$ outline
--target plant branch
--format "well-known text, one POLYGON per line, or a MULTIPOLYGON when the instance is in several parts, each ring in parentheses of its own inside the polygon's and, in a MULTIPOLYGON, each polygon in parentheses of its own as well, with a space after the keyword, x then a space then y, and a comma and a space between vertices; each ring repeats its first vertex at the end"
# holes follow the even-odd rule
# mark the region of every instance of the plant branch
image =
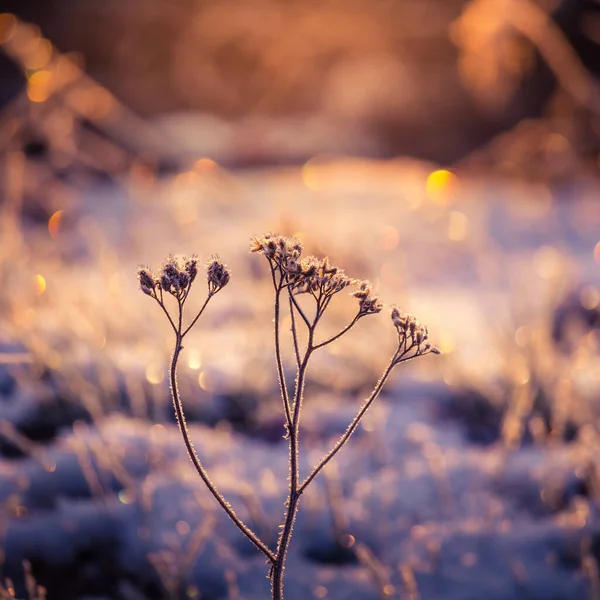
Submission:
MULTIPOLYGON (((211 298, 215 295, 216 292, 213 293, 209 293, 203 305, 199 311, 196 316, 187 328, 183 332, 181 335, 182 340, 189 331, 190 331, 202 314, 211 298)), ((181 331, 181 326, 182 310, 180 313, 180 329, 181 331)), ((183 303, 181 305, 183 308, 183 303)))
POLYGON ((274 554, 268 547, 237 515, 232 507, 225 499, 211 480, 201 462, 190 436, 186 422, 183 408, 178 389, 176 372, 179 355, 182 349, 181 341, 183 336, 178 332, 176 338, 176 343, 170 367, 170 380, 172 397, 179 427, 189 456, 197 472, 206 485, 213 496, 242 533, 250 540, 255 547, 263 553, 270 562, 274 563, 276 558, 274 554))
POLYGON ((315 477, 346 443, 357 427, 360 421, 369 408, 373 401, 377 398, 396 363, 394 356, 385 370, 383 374, 375 386, 371 394, 364 402, 354 419, 350 424, 345 432, 331 449, 313 469, 311 473, 299 487, 299 492, 302 493, 315 477))
POLYGON ((340 332, 329 339, 314 346, 314 350, 321 348, 333 342, 342 336, 352 328, 356 323, 359 319, 358 313, 351 322, 343 329, 340 332))
POLYGON ((164 304, 162 296, 162 290, 160 299, 155 295, 153 296, 167 317, 172 328, 175 333, 177 334, 177 329, 169 313, 164 304))
POLYGON ((275 274, 275 269, 271 267, 272 280, 275 292, 274 311, 274 326, 275 348, 276 363, 278 376, 288 431, 292 424, 291 411, 289 396, 285 379, 285 373, 282 360, 280 338, 280 303, 283 280, 283 274, 280 273, 280 279, 278 283, 275 274))
POLYGON ((291 319, 291 327, 294 345, 294 349, 297 367, 299 369, 301 365, 300 354, 299 350, 298 337, 296 325, 294 309, 291 292, 289 295, 289 304, 291 319))
POLYGON ((297 301, 294 294, 288 289, 289 293, 291 301, 292 301, 296 309, 302 318, 308 328, 310 329, 311 325, 309 320, 306 316, 304 312, 297 301))

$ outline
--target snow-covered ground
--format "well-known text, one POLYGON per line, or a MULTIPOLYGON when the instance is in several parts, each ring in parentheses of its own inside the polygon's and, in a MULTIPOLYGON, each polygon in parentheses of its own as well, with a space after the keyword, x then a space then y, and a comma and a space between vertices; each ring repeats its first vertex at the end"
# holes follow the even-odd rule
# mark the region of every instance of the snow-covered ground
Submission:
MULTIPOLYGON (((158 181, 142 170, 126 181, 94 187, 74 196, 49 227, 27 223, 5 257, 3 270, 0 384, 0 495, 5 573, 21 586, 24 559, 51 599, 266 598, 269 590, 264 561, 221 512, 193 472, 172 416, 165 372, 172 342, 168 324, 154 303, 138 291, 134 273, 139 262, 157 266, 168 253, 196 253, 204 260, 217 252, 232 269, 232 281, 214 300, 187 343, 181 363, 181 387, 195 443, 212 476, 236 509, 274 547, 287 486, 287 459, 273 358, 270 286, 263 258, 247 254, 250 236, 270 230, 301 236, 308 253, 325 254, 351 276, 371 279, 385 302, 398 304, 429 325, 431 339, 445 351, 443 357, 427 357, 398 369, 354 438, 303 498, 286 570, 286 598, 439 600, 595 599, 600 554, 597 461, 600 250, 597 181, 566 189, 437 173, 431 165, 404 160, 384 162, 315 159, 300 167, 229 173, 205 158, 192 171, 158 181)), ((304 473, 342 432, 394 349, 394 330, 385 313, 365 320, 315 360, 307 389, 302 436, 304 473)), ((323 327, 335 333, 353 313, 353 299, 338 297, 323 327)), ((198 285, 192 302, 201 303, 203 290, 198 285)))

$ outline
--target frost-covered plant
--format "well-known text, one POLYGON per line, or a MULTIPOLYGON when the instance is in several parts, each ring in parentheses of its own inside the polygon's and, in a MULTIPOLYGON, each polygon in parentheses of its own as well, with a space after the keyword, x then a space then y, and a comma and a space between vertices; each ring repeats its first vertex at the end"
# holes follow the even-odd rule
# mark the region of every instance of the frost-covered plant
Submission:
POLYGON ((230 271, 218 257, 213 257, 206 265, 207 296, 200 310, 188 324, 184 324, 184 306, 198 273, 198 259, 194 257, 168 257, 157 275, 144 266, 137 271, 141 290, 156 301, 164 312, 175 334, 175 345, 170 367, 171 393, 180 429, 190 458, 201 478, 217 501, 240 530, 265 556, 270 566, 269 575, 273 600, 281 600, 283 596, 283 578, 287 553, 301 496, 309 485, 326 465, 342 448, 356 429, 360 421, 380 392, 396 365, 429 353, 440 354, 440 350, 428 342, 428 330, 413 317, 403 313, 395 306, 391 311, 391 319, 397 334, 397 344, 388 364, 369 397, 365 400, 345 432, 305 478, 301 478, 299 463, 299 433, 305 382, 310 360, 317 351, 337 340, 351 329, 360 319, 381 312, 383 306, 369 282, 350 278, 340 269, 330 264, 328 259, 302 255, 303 246, 298 238, 269 234, 252 238, 250 252, 264 255, 267 261, 274 292, 274 334, 276 363, 285 421, 285 435, 289 445, 289 489, 277 547, 273 550, 241 520, 210 479, 191 441, 177 384, 177 366, 183 340, 202 314, 209 302, 230 280, 230 271), (326 339, 318 339, 318 327, 333 298, 347 288, 353 288, 351 295, 359 301, 355 315, 340 332, 326 339), (288 303, 297 374, 293 393, 288 389, 281 349, 281 317, 282 303, 288 303), (166 294, 173 296, 177 303, 177 309, 172 315, 165 303, 166 294), (308 302, 300 302, 300 296, 308 297, 308 302))

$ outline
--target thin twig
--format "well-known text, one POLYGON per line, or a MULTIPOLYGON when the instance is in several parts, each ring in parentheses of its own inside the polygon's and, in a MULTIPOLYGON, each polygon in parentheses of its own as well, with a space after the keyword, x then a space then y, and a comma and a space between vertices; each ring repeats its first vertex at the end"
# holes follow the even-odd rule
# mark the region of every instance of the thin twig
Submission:
POLYGON ((274 321, 275 351, 278 376, 285 413, 286 419, 286 424, 289 430, 292 424, 291 411, 285 375, 281 353, 280 342, 280 301, 283 279, 283 274, 280 273, 280 279, 278 284, 275 275, 275 268, 271 265, 271 274, 275 293, 274 310, 274 321))
MULTIPOLYGON (((238 516, 211 480, 202 464, 191 439, 185 418, 184 412, 177 385, 177 366, 179 355, 182 349, 181 343, 182 342, 181 326, 176 337, 176 344, 171 363, 170 374, 171 391, 178 424, 189 456, 196 470, 214 497, 242 533, 273 563, 275 559, 275 555, 268 547, 238 516)), ((182 311, 180 306, 179 317, 179 324, 182 319, 182 311)))
POLYGON ((315 350, 319 349, 333 342, 342 336, 350 330, 356 323, 360 318, 358 313, 351 322, 343 329, 340 332, 329 339, 314 346, 315 350))
POLYGON ((299 348, 297 331, 295 317, 294 309, 291 292, 288 293, 289 299, 289 304, 291 319, 291 327, 294 346, 295 357, 296 359, 297 368, 300 368, 301 362, 299 348))
POLYGON ((325 455, 313 469, 310 474, 299 487, 299 492, 302 493, 315 477, 346 443, 357 427, 360 421, 372 403, 380 393, 396 362, 394 356, 377 383, 370 396, 366 399, 355 417, 348 427, 346 431, 339 439, 329 452, 325 455))
MULTIPOLYGON (((210 300, 217 292, 209 293, 203 305, 196 316, 187 328, 183 332, 181 335, 181 338, 185 337, 186 334, 190 331, 202 314, 210 300)), ((183 301, 181 305, 183 308, 183 301)))

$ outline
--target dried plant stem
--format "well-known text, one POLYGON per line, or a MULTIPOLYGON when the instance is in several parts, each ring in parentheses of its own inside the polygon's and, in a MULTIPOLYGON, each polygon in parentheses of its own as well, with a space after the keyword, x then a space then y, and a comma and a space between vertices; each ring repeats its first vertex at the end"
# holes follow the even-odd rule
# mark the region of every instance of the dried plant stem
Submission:
MULTIPOLYGON (((213 483, 201 462, 190 436, 186 422, 177 382, 177 368, 179 356, 183 348, 182 343, 183 337, 189 329, 182 333, 183 306, 180 302, 178 325, 176 332, 175 347, 171 361, 170 370, 170 377, 171 393, 178 424, 189 456, 197 472, 211 493, 237 527, 252 543, 256 548, 262 552, 272 564, 275 560, 275 556, 265 543, 241 520, 231 506, 213 483)), ((210 299, 210 295, 194 321, 199 317, 210 299)))
POLYGON ((302 493, 306 488, 331 459, 339 452, 354 432, 362 418, 381 391, 393 368, 396 363, 392 359, 381 377, 374 388, 370 396, 366 399, 355 417, 345 432, 331 449, 319 462, 313 469, 309 476, 303 482, 299 488, 302 493))
POLYGON ((440 354, 439 348, 429 345, 427 328, 410 315, 401 313, 397 307, 392 308, 391 317, 398 334, 398 346, 383 374, 343 435, 313 469, 307 478, 301 483, 299 457, 301 412, 306 378, 309 362, 314 352, 332 343, 344 335, 363 317, 379 313, 383 306, 373 291, 370 282, 350 279, 343 271, 330 265, 328 259, 305 258, 298 262, 303 247, 297 238, 268 235, 252 240, 251 251, 263 253, 268 259, 274 292, 274 335, 276 366, 284 411, 289 451, 289 488, 284 517, 275 553, 270 549, 238 516, 210 479, 193 445, 186 422, 177 382, 177 367, 184 337, 198 321, 212 297, 228 283, 230 276, 228 267, 215 256, 206 266, 208 287, 208 295, 201 309, 187 327, 183 326, 184 306, 192 284, 198 273, 197 257, 168 257, 159 275, 155 275, 146 267, 139 267, 138 274, 141 291, 155 300, 166 315, 175 334, 175 346, 169 371, 171 391, 176 417, 188 454, 197 472, 213 496, 238 528, 270 562, 269 576, 271 583, 272 600, 283 600, 285 564, 301 496, 310 483, 347 442, 370 406, 380 393, 393 368, 398 364, 429 353, 440 354), (351 295, 359 301, 358 311, 352 321, 337 334, 319 343, 315 343, 315 335, 318 323, 335 295, 352 284, 359 288, 351 295), (287 293, 291 322, 291 331, 297 373, 293 399, 288 390, 281 346, 281 309, 282 293, 287 293), (302 292, 315 301, 314 313, 305 312, 294 296, 302 292), (175 298, 178 310, 176 318, 172 317, 164 303, 163 290, 175 298), (301 353, 298 329, 298 323, 304 323, 307 330, 306 348, 301 353))
POLYGON ((271 265, 271 272, 275 295, 274 309, 275 345, 275 351, 278 376, 283 404, 286 418, 286 424, 289 430, 292 422, 289 398, 283 365, 280 346, 280 304, 283 279, 282 274, 277 282, 275 267, 271 265))
MULTIPOLYGON (((298 370, 293 407, 293 419, 289 431, 289 467, 290 485, 285 518, 278 544, 276 557, 271 574, 272 584, 272 600, 283 600, 283 578, 287 553, 302 491, 299 487, 299 424, 306 372, 309 360, 313 350, 314 325, 309 328, 309 336, 306 351, 298 370)), ((291 327, 295 330, 294 322, 291 327)), ((294 337, 298 333, 294 331, 294 337)), ((278 362, 282 359, 278 357, 278 362)))

